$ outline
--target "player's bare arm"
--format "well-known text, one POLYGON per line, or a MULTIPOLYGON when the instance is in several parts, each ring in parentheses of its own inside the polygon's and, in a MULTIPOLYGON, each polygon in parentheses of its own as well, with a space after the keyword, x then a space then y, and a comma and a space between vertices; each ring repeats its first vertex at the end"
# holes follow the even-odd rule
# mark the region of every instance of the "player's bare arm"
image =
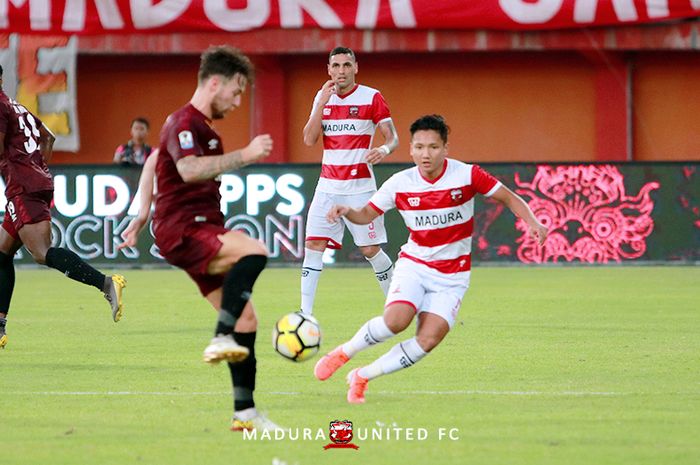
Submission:
POLYGON ((385 143, 378 147, 372 148, 366 157, 366 161, 371 164, 375 164, 380 162, 397 148, 399 143, 398 134, 392 119, 379 124, 379 129, 383 136, 385 143))
POLYGON ((273 142, 269 133, 255 137, 245 148, 217 156, 208 156, 204 157, 194 156, 188 156, 178 160, 176 166, 180 175, 185 182, 196 182, 211 179, 225 172, 238 169, 256 162, 268 156, 273 148, 273 142))
POLYGON ((46 126, 42 125, 39 129, 40 134, 39 141, 39 146, 40 152, 45 162, 47 163, 51 160, 53 145, 55 141, 55 136, 46 126))
POLYGON ((547 228, 539 222, 526 202, 518 195, 505 186, 501 186, 491 197, 499 201, 505 205, 519 218, 523 219, 529 227, 529 234, 538 241, 539 245, 543 244, 547 236, 548 232, 547 228))
POLYGON ((379 212, 378 212, 368 204, 361 209, 355 209, 342 205, 334 205, 329 211, 326 216, 328 221, 331 223, 335 223, 343 216, 353 223, 362 225, 370 223, 379 216, 379 212))
POLYGON ((303 136, 304 144, 308 146, 313 146, 318 140, 322 132, 322 126, 321 124, 323 115, 322 115, 324 106, 327 104, 332 95, 336 93, 336 85, 332 80, 328 80, 322 87, 320 97, 308 121, 303 130, 303 136))
POLYGON ((150 155, 143 166, 139 181, 138 191, 139 193, 139 211, 135 218, 132 219, 127 227, 121 235, 123 242, 117 246, 118 250, 127 247, 134 247, 137 243, 138 235, 149 220, 153 195, 155 175, 155 169, 159 150, 155 149, 150 155))

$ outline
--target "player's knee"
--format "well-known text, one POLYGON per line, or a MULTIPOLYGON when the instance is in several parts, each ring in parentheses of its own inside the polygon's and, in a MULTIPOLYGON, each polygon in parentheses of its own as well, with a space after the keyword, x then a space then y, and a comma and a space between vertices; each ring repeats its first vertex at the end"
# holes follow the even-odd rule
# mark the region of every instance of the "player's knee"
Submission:
POLYGON ((269 257, 269 251, 264 243, 261 242, 256 240, 253 245, 251 245, 250 255, 262 255, 266 257, 269 257))
POLYGON ((305 241, 305 248, 316 251, 324 251, 327 247, 327 241, 321 240, 309 240, 305 241))
POLYGON ((402 315, 390 315, 384 315, 384 321, 386 325, 391 331, 392 333, 397 334, 401 332, 407 328, 410 324, 412 320, 412 314, 402 315))
POLYGON ((254 255, 269 256, 269 252, 266 246, 262 241, 258 240, 248 237, 246 237, 244 241, 239 241, 235 246, 235 251, 239 254, 241 258, 247 256, 254 255))
POLYGON ((380 251, 381 250, 379 246, 373 245, 371 246, 360 246, 359 249, 363 256, 367 258, 371 258, 377 255, 380 251))
POLYGON ((421 348, 426 352, 429 352, 437 346, 441 342, 442 338, 437 335, 431 334, 420 334, 416 336, 416 339, 421 348))
POLYGON ((46 265, 46 250, 29 250, 30 254, 35 262, 38 264, 42 265, 46 265))

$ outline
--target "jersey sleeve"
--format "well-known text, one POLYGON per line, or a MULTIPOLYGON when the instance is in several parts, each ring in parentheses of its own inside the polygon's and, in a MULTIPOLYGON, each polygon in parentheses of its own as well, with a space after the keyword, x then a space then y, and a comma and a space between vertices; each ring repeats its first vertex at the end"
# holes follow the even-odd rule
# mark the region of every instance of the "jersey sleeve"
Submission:
POLYGON ((174 124, 167 136, 167 142, 168 152, 176 163, 182 158, 193 155, 201 155, 203 151, 197 139, 197 133, 193 127, 191 120, 187 119, 174 124))
POLYGON ((320 89, 315 96, 313 102, 309 116, 310 118, 313 113, 313 112, 317 105, 320 98, 321 93, 320 89))
POLYGON ((395 174, 385 182, 373 196, 369 199, 369 205, 381 214, 396 207, 396 199, 397 187, 399 183, 397 176, 395 174))
POLYGON ((380 92, 376 92, 373 98, 372 103, 372 119, 375 124, 378 124, 386 120, 391 120, 391 114, 388 106, 384 98, 380 92))
POLYGON ((494 194, 502 184, 493 176, 478 165, 472 165, 471 184, 475 191, 483 195, 488 197, 494 194))

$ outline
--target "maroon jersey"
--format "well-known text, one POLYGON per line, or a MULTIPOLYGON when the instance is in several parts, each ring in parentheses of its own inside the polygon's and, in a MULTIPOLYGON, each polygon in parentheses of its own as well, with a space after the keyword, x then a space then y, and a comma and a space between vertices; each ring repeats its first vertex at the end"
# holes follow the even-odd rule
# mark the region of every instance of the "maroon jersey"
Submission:
POLYGON ((5 93, 0 90, 0 133, 4 133, 4 153, 0 157, 0 171, 6 183, 5 195, 8 199, 23 193, 30 193, 53 190, 53 183, 51 175, 39 149, 40 128, 43 123, 19 103, 7 97, 5 93))
POLYGON ((223 225, 223 215, 220 209, 220 181, 213 180, 185 183, 176 168, 177 161, 188 156, 204 156, 221 155, 223 151, 221 138, 213 128, 209 119, 189 103, 168 117, 161 131, 160 138, 160 151, 156 165, 157 191, 154 219, 154 228, 156 243, 162 252, 168 252, 181 243, 183 233, 188 226, 198 223, 205 223, 223 225))

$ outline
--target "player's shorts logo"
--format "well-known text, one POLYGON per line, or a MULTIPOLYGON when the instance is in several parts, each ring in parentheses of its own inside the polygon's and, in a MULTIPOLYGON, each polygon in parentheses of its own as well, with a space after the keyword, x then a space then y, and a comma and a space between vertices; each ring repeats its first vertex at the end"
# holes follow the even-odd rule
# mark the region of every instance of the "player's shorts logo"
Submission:
POLYGON ((220 142, 216 139, 212 139, 208 141, 208 144, 209 150, 214 150, 218 147, 219 143, 220 142))
POLYGON ((194 147, 193 136, 190 131, 184 130, 186 131, 181 131, 178 135, 180 146, 182 150, 190 149, 194 147))
POLYGON ((330 422, 329 429, 329 438, 332 442, 323 447, 324 449, 337 448, 348 448, 359 449, 359 446, 350 443, 353 438, 353 425, 351 421, 347 420, 335 420, 330 422))
POLYGON ((7 208, 10 215, 11 219, 13 222, 17 220, 16 212, 15 207, 12 201, 11 201, 7 203, 7 208))
POLYGON ((410 206, 413 207, 418 207, 420 204, 420 197, 409 197, 407 200, 410 206))

